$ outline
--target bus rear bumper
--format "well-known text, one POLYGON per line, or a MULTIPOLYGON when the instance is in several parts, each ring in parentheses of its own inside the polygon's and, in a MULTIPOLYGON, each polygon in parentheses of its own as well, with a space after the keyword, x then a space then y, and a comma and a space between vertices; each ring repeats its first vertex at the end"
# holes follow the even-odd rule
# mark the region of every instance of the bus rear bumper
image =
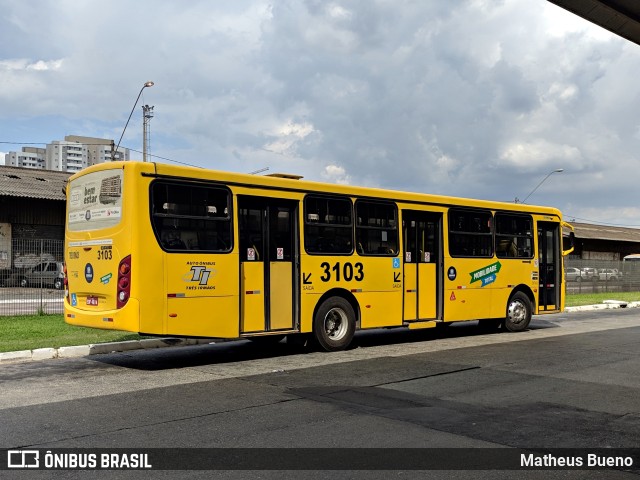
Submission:
POLYGON ((71 306, 65 297, 64 304, 64 319, 67 324, 86 327, 111 330, 117 330, 139 333, 140 324, 139 310, 139 302, 131 297, 124 308, 114 310, 90 311, 71 306))

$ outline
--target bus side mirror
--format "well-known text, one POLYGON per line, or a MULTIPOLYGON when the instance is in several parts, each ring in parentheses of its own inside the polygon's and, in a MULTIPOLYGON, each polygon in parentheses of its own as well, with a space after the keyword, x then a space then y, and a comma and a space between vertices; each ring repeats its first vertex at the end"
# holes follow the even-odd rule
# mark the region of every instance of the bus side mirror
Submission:
POLYGON ((563 235, 563 251, 561 255, 566 256, 570 254, 574 251, 575 247, 575 235, 573 226, 567 223, 562 222, 562 228, 570 230, 568 235, 563 235))

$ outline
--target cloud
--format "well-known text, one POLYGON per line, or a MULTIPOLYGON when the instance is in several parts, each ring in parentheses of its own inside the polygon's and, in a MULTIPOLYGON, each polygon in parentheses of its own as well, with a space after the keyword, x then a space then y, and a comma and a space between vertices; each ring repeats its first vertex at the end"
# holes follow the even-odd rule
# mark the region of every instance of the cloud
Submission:
POLYGON ((533 142, 512 144, 504 148, 500 156, 504 164, 511 165, 523 170, 534 171, 541 171, 546 168, 556 169, 558 164, 569 167, 573 170, 580 170, 582 162, 582 156, 580 151, 576 146, 555 144, 542 139, 539 139, 533 142))
POLYGON ((640 224, 634 216, 635 184, 628 172, 634 171, 640 149, 640 97, 636 80, 640 67, 639 48, 545 1, 509 0, 397 1, 242 0, 235 2, 140 0, 134 4, 121 0, 105 3, 43 0, 37 3, 0 0, 4 17, 0 20, 0 128, 7 141, 50 141, 71 134, 118 138, 143 82, 153 79, 155 87, 145 89, 122 143, 141 150, 141 104, 155 105, 155 116, 151 122, 151 153, 200 166, 247 172, 262 168, 304 175, 308 179, 501 200, 525 196, 551 169, 564 168, 564 173, 541 187, 534 200, 558 206, 572 215, 587 212, 601 220, 640 224))
POLYGON ((351 178, 343 167, 336 165, 327 165, 324 169, 322 176, 324 180, 329 182, 338 184, 347 185, 351 183, 351 178))
POLYGON ((0 60, 0 70, 11 71, 18 71, 31 70, 35 71, 58 70, 62 67, 63 59, 44 61, 46 60, 39 60, 34 62, 27 59, 8 59, 6 60, 0 60))

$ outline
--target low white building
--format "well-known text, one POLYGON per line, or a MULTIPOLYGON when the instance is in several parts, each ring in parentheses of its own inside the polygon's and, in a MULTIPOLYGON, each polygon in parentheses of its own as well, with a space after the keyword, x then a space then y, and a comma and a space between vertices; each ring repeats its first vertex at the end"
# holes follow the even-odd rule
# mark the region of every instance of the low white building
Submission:
POLYGON ((115 160, 130 160, 130 149, 120 147, 118 152, 114 152, 114 140, 70 135, 65 137, 63 141, 54 141, 46 145, 47 148, 23 147, 21 152, 10 152, 5 155, 5 165, 25 168, 42 169, 74 173, 88 166, 115 160))
POLYGON ((5 155, 5 165, 9 166, 39 169, 47 169, 46 160, 46 149, 30 147, 23 147, 22 152, 10 152, 5 155))

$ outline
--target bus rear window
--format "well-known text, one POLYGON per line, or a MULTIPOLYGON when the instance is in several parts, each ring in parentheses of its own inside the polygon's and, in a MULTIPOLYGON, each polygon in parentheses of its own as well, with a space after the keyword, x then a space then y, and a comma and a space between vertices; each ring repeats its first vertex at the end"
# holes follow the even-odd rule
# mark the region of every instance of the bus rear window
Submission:
POLYGON ((89 231, 112 227, 117 225, 121 222, 122 212, 123 170, 105 170, 81 176, 71 181, 69 187, 67 221, 69 231, 89 231))

